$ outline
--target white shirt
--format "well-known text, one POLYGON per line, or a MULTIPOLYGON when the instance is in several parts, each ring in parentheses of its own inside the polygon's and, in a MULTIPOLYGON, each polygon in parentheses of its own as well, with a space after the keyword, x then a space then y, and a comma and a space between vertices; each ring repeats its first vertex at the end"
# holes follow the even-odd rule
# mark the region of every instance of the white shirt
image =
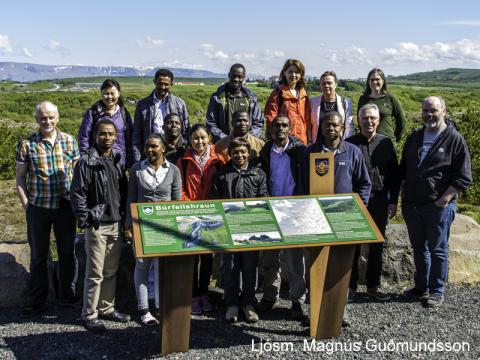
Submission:
POLYGON ((147 159, 141 161, 141 175, 145 183, 149 185, 151 188, 155 188, 164 181, 170 167, 170 163, 165 160, 163 164, 156 170, 151 166, 147 159))
POLYGON ((157 133, 162 134, 164 133, 163 128, 162 129, 164 122, 164 118, 167 114, 166 111, 167 95, 163 100, 159 99, 156 95, 156 91, 153 94, 153 101, 155 108, 155 115, 153 123, 153 133, 157 133))

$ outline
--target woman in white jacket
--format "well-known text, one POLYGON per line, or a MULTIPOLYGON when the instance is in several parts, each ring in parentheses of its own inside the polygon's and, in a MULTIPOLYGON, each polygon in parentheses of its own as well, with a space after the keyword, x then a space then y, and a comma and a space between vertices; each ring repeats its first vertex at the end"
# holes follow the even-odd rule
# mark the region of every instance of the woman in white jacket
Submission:
POLYGON ((314 143, 316 141, 321 122, 326 113, 332 111, 336 111, 343 117, 345 129, 343 136, 344 139, 354 135, 354 129, 352 105, 352 101, 350 98, 341 96, 336 93, 336 89, 338 81, 335 71, 325 71, 320 78, 320 87, 322 92, 321 96, 310 98, 312 130, 312 139, 314 143))

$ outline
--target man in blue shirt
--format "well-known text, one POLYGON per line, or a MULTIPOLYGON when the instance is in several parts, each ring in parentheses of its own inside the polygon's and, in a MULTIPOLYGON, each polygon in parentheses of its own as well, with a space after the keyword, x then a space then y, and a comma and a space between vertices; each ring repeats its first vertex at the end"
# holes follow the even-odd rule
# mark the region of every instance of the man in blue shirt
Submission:
MULTIPOLYGON (((273 120, 272 127, 273 140, 269 140, 260 152, 260 158, 263 170, 267 174, 269 195, 276 196, 306 195, 305 181, 302 175, 305 147, 302 142, 293 136, 289 136, 291 124, 288 116, 280 115, 273 120)), ((284 249, 285 260, 288 268, 287 273, 289 285, 289 295, 292 302, 291 315, 293 319, 300 320, 304 318, 304 312, 302 306, 305 300, 306 290, 304 249, 284 249)), ((266 312, 274 307, 278 298, 280 285, 279 271, 280 267, 279 250, 263 251, 264 282, 263 287, 263 298, 257 306, 257 312, 266 312)))

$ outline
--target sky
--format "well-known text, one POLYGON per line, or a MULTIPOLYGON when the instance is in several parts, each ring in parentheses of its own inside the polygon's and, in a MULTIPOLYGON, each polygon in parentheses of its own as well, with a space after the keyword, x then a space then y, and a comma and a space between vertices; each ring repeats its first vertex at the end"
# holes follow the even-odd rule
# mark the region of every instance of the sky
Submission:
POLYGON ((24 0, 3 2, 0 6, 0 62, 9 61, 56 65, 109 65, 171 67, 210 70, 225 74, 232 63, 240 62, 246 66, 247 75, 277 76, 287 58, 297 58, 305 64, 307 75, 318 76, 326 70, 334 70, 340 78, 364 78, 372 67, 381 67, 389 76, 454 67, 469 68, 480 68, 480 1, 450 0, 357 1, 265 0, 220 1, 194 0, 95 1, 91 0, 73 1, 24 0))

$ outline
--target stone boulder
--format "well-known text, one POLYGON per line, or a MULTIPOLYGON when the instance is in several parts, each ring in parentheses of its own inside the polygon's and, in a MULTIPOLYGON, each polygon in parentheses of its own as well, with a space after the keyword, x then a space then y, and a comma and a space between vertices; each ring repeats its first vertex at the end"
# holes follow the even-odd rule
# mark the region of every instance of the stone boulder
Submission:
POLYGON ((448 282, 453 283, 467 283, 472 284, 480 281, 480 225, 470 217, 457 213, 451 229, 451 233, 449 241, 449 273, 448 282))
POLYGON ((22 303, 26 300, 27 292, 27 287, 29 276, 30 249, 28 244, 16 244, 0 243, 0 306, 12 306, 22 303))
MULTIPOLYGON (((457 214, 451 228, 449 243, 449 268, 448 283, 468 283, 472 284, 480 281, 480 226, 475 220, 465 215, 457 214)), ((382 282, 391 285, 405 285, 409 283, 413 283, 413 279, 415 270, 412 251, 409 239, 406 225, 402 224, 390 224, 387 229, 384 247, 383 261, 382 282)), ((365 285, 365 277, 368 254, 368 247, 363 244, 361 255, 359 261, 359 284, 365 285)))

